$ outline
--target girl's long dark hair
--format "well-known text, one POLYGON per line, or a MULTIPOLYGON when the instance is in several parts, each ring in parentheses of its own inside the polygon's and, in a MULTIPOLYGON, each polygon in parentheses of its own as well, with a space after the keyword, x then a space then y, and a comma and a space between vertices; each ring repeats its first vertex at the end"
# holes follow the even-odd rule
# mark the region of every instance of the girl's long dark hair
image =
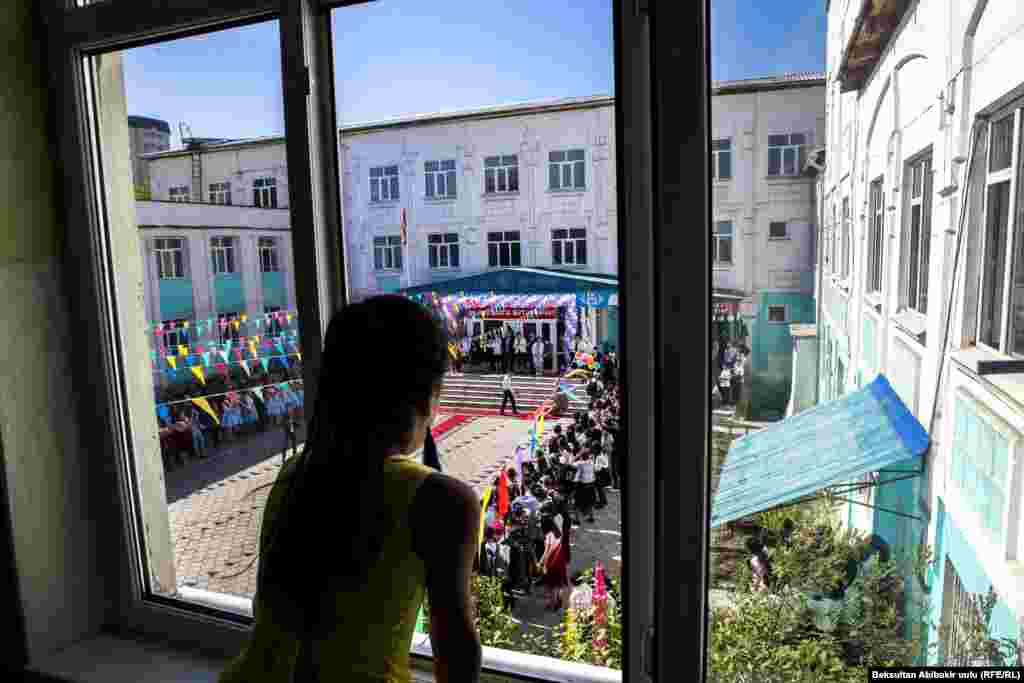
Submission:
POLYGON ((429 310, 401 296, 379 296, 347 307, 333 316, 327 330, 308 437, 295 471, 275 482, 286 486, 272 535, 260 550, 260 601, 273 605, 276 620, 286 629, 314 637, 331 629, 329 610, 321 616, 320 605, 331 607, 336 590, 360 591, 371 568, 379 558, 389 526, 405 520, 392 520, 381 494, 384 459, 389 451, 409 441, 417 414, 426 414, 434 394, 439 390, 448 363, 447 334, 429 310))

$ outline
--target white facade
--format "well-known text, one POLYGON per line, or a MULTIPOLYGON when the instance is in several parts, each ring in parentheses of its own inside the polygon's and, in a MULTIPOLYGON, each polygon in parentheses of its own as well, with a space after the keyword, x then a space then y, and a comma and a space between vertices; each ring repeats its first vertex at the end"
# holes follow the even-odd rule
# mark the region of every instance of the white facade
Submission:
MULTIPOLYGON (((1011 364, 992 374, 984 373, 981 361, 1012 361, 1024 358, 1024 343, 1014 346, 1015 326, 1024 330, 1024 232, 1021 130, 1024 76, 1018 66, 1024 56, 1024 6, 1013 0, 922 0, 909 6, 884 48, 849 92, 841 93, 844 58, 862 3, 832 1, 828 11, 827 167, 822 182, 825 227, 819 337, 821 344, 821 398, 827 401, 884 373, 907 406, 930 433, 932 444, 920 493, 928 543, 943 555, 935 569, 938 587, 955 571, 967 591, 982 592, 992 585, 1001 597, 995 620, 1004 636, 1017 637, 1015 619, 1024 613, 1024 576, 1021 572, 1024 460, 1024 366, 1011 364), (989 122, 1010 113, 1006 164, 982 157, 975 178, 967 177, 975 124, 987 140, 989 122), (986 300, 999 303, 992 339, 980 323, 986 300), (994 208, 999 197, 1009 200, 1008 211, 1000 216, 994 208), (1002 289, 991 297, 984 285, 996 281, 1002 289), (915 167, 923 168, 921 185, 915 181, 915 167), (849 207, 849 221, 843 222, 844 201, 849 207)), ((851 507, 851 522, 870 527, 871 510, 851 507)), ((940 588, 933 588, 931 597, 937 620, 943 607, 940 588)))
MULTIPOLYGON (((611 274, 617 273, 617 237, 614 114, 612 98, 586 98, 553 104, 509 107, 459 115, 435 116, 385 124, 341 129, 342 186, 347 244, 349 285, 356 298, 400 286, 410 286, 491 270, 487 233, 500 232, 518 236, 518 262, 509 246, 509 265, 544 266, 611 274), (573 165, 570 189, 551 190, 549 180, 551 152, 582 151, 583 187, 576 187, 578 166, 573 165), (488 157, 513 157, 519 183, 517 192, 487 192, 485 163, 488 157), (374 238, 399 238, 402 208, 407 215, 408 243, 401 269, 375 262, 374 238), (427 162, 454 162, 455 198, 427 198, 427 162), (552 242, 557 230, 583 230, 571 235, 585 243, 586 264, 557 263, 552 242), (428 240, 430 235, 446 235, 458 245, 459 267, 443 266, 439 257, 432 267, 428 240), (380 196, 374 202, 371 191, 371 169, 398 169, 398 200, 380 196)), ((574 262, 579 252, 573 244, 574 262)))
POLYGON ((815 218, 812 179, 803 174, 801 164, 793 175, 769 174, 769 136, 797 134, 803 136, 803 159, 824 140, 824 79, 811 76, 795 82, 761 79, 733 84, 719 84, 712 98, 712 154, 723 152, 715 149, 715 143, 728 143, 731 171, 730 177, 722 179, 719 165, 713 169, 713 222, 730 222, 733 232, 732 259, 727 261, 719 256, 714 265, 713 285, 717 288, 741 291, 751 299, 755 293, 767 291, 813 293, 815 218), (774 236, 771 231, 771 223, 785 223, 784 234, 778 226, 774 236))

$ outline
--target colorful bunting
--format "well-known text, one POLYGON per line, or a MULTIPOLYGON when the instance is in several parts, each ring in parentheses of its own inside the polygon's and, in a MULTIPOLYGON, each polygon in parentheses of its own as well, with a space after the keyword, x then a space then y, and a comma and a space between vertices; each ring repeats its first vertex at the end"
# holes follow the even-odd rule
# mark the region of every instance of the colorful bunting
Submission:
POLYGON ((168 363, 172 368, 176 370, 176 363, 177 359, 173 356, 169 354, 166 358, 166 359, 168 363))
POLYGON ((187 356, 188 354, 187 347, 184 345, 178 345, 178 349, 179 355, 183 356, 187 356))
POLYGON ((219 426, 220 423, 219 419, 216 413, 205 398, 191 398, 192 403, 196 405, 210 415, 219 426))
POLYGON ((265 358, 264 357, 261 361, 262 366, 265 373, 269 373, 269 359, 265 358))
POLYGON ((194 376, 197 377, 202 385, 205 385, 205 378, 204 373, 202 367, 198 366, 192 366, 191 370, 194 376))
POLYGON ((241 365, 245 372, 246 372, 247 376, 251 376, 251 372, 247 361, 243 360, 242 359, 241 364, 241 365))

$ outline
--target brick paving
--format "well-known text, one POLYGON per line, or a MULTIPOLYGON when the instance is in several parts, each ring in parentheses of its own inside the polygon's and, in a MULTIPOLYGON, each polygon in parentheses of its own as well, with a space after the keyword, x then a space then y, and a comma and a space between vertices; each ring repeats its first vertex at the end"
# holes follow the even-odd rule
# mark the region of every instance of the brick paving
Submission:
MULTIPOLYGON (((273 452, 269 457, 216 481, 196 478, 203 486, 184 495, 168 505, 178 584, 226 594, 251 597, 256 591, 256 557, 263 508, 273 482, 281 466, 280 452, 273 452)), ((512 462, 516 446, 527 439, 528 424, 512 418, 494 417, 476 417, 458 425, 438 437, 438 450, 448 473, 472 484, 481 492, 502 467, 512 462)), ((583 529, 578 537, 582 544, 592 531, 583 529)), ((612 509, 610 495, 609 508, 597 512, 603 519, 612 509)), ((552 420, 545 423, 550 427, 569 420, 552 420)), ((434 424, 439 424, 451 415, 440 414, 434 424)), ((196 467, 209 467, 208 461, 200 461, 196 467)))

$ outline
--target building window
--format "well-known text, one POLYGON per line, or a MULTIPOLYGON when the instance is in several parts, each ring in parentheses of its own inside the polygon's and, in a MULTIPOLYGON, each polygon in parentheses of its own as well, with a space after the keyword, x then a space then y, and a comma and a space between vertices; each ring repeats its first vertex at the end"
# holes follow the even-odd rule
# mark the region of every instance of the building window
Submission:
POLYGON ((455 160, 441 160, 425 162, 425 197, 430 199, 456 198, 456 171, 455 160))
POLYGON ((884 195, 882 178, 878 178, 870 185, 869 200, 869 220, 866 289, 867 293, 881 292, 882 286, 883 258, 884 195))
POLYGON ((276 313, 282 310, 280 306, 264 306, 264 313, 268 315, 267 320, 267 336, 274 337, 282 335, 282 327, 277 317, 269 315, 270 314, 276 313))
POLYGON ((153 246, 157 268, 157 278, 163 279, 185 278, 185 265, 184 250, 185 240, 178 238, 158 238, 153 241, 153 246))
POLYGON ((428 234, 428 253, 429 267, 433 269, 456 268, 460 267, 458 233, 428 234))
POLYGON ((188 330, 185 328, 186 320, 184 319, 162 321, 163 329, 162 339, 164 346, 170 355, 178 355, 177 350, 178 345, 188 345, 188 330))
POLYGON ((586 265, 587 261, 586 244, 586 229, 554 229, 552 233, 552 264, 557 265, 586 265))
POLYGON ((951 667, 989 666, 990 662, 971 657, 972 642, 978 629, 984 627, 980 612, 974 598, 964 587, 960 577, 947 554, 944 565, 942 607, 939 630, 940 658, 938 664, 951 667))
POLYGON ((903 255, 901 273, 903 284, 902 306, 927 315, 928 275, 930 240, 931 196, 932 177, 931 168, 931 152, 907 163, 905 175, 905 193, 908 199, 908 208, 903 231, 903 255))
POLYGON ((500 267, 521 266, 521 244, 519 231, 507 231, 503 232, 488 232, 488 261, 490 267, 500 267))
POLYGON ((585 189, 585 154, 583 149, 554 151, 549 153, 549 189, 553 191, 575 189, 580 190, 585 189))
POLYGON ((378 271, 389 270, 398 270, 402 269, 402 259, 401 238, 397 235, 374 237, 374 269, 378 271))
POLYGON ((1006 486, 1009 477, 1010 441, 979 414, 963 396, 959 394, 956 398, 953 420, 954 429, 950 463, 950 476, 978 516, 982 529, 992 542, 1001 545, 1004 540, 1004 515, 1008 497, 1006 486))
POLYGON ((235 238, 231 237, 213 237, 211 240, 211 251, 213 274, 232 274, 237 272, 236 268, 235 249, 235 238))
POLYGON ((278 204, 276 179, 272 177, 254 178, 253 189, 253 200, 254 206, 261 208, 277 208, 278 204))
POLYGON ((732 264, 733 258, 733 227, 731 221, 718 221, 713 224, 712 237, 712 260, 713 264, 732 264))
POLYGON ((786 307, 785 305, 768 305, 768 322, 775 323, 788 323, 786 307))
POLYGON ((730 139, 712 140, 712 176, 713 180, 726 180, 731 179, 732 156, 730 139))
POLYGON ((783 221, 777 222, 770 222, 769 229, 769 239, 787 239, 788 237, 787 223, 783 221))
POLYGON ((795 176, 800 174, 804 164, 805 157, 806 135, 801 133, 793 133, 778 135, 770 135, 768 139, 768 176, 795 176))
POLYGON ((276 238, 268 237, 260 237, 258 240, 258 246, 260 269, 262 273, 275 272, 279 272, 279 258, 276 238))
POLYGON ((233 321, 241 319, 239 312, 230 312, 224 313, 218 315, 218 330, 220 343, 225 343, 230 340, 236 342, 240 342, 240 325, 237 329, 233 321))
POLYGON ((519 189, 518 178, 518 155, 506 155, 504 156, 494 156, 486 157, 484 161, 484 168, 485 194, 508 193, 518 193, 519 189))
POLYGON ((850 277, 852 253, 852 231, 850 202, 849 197, 843 198, 842 209, 841 253, 840 258, 841 277, 844 281, 848 281, 850 277))
POLYGON ((978 341, 997 351, 1024 358, 1024 219, 1021 208, 1021 149, 1020 120, 1023 114, 1018 101, 1013 111, 989 124, 988 172, 984 175, 984 206, 979 228, 983 229, 980 277, 981 302, 978 341), (1008 310, 1005 301, 1008 287, 1010 288, 1008 310))
POLYGON ((173 186, 169 188, 169 197, 170 201, 179 202, 188 202, 190 197, 188 186, 173 186))
POLYGON ((399 189, 399 182, 398 165, 389 166, 370 167, 370 184, 371 202, 378 202, 395 201, 400 198, 399 189))
POLYGON ((230 184, 226 181, 221 183, 211 183, 209 186, 209 200, 211 204, 232 205, 230 184))

